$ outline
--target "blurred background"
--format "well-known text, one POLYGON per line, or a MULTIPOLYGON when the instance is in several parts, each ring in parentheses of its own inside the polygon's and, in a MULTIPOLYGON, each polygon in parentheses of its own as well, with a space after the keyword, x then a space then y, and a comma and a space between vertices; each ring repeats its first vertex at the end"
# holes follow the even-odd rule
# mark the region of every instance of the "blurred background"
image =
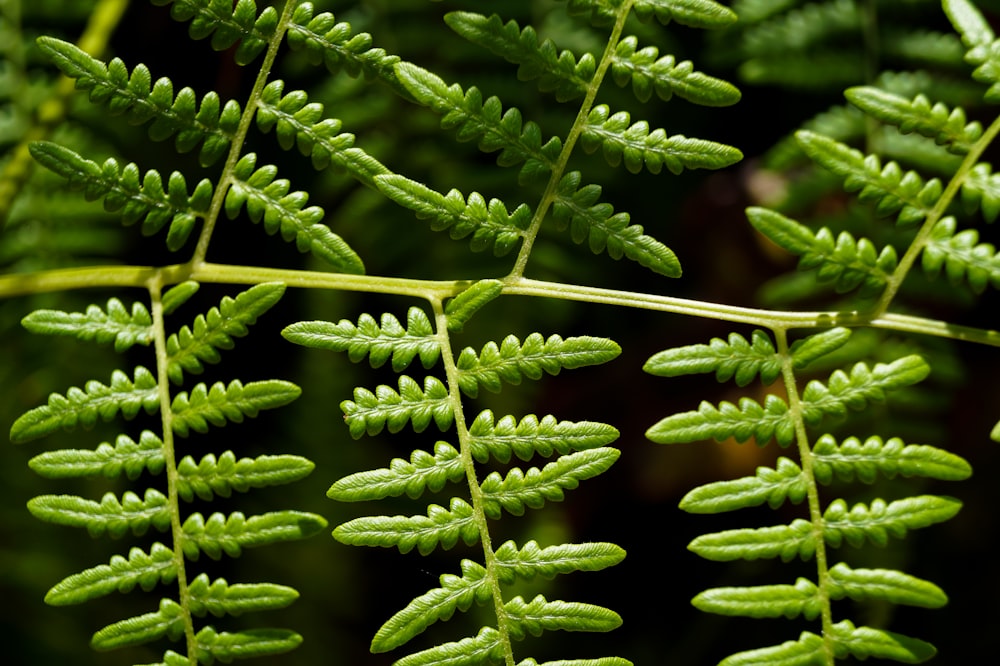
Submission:
MULTIPOLYGON (((597 100, 673 133, 726 143, 744 151, 745 161, 726 171, 634 175, 578 150, 571 167, 604 188, 603 198, 677 253, 685 274, 675 281, 573 244, 567 232, 547 227, 530 260, 528 277, 748 306, 837 309, 859 304, 793 271, 796 263, 755 236, 742 211, 750 204, 772 205, 820 224, 886 235, 871 213, 789 151, 785 138, 804 122, 838 116, 844 87, 878 80, 882 71, 920 71, 916 85, 943 92, 989 123, 951 36, 906 49, 902 35, 946 35, 950 29, 937 3, 918 0, 815 3, 754 1, 735 6, 743 21, 716 35, 675 24, 629 22, 640 42, 741 87, 744 99, 734 108, 702 108, 677 98, 639 103, 629 90, 607 83, 597 100)), ((544 378, 470 400, 466 411, 607 421, 619 429, 622 457, 610 471, 568 493, 566 502, 498 523, 494 543, 610 541, 625 547, 629 557, 616 568, 524 584, 523 595, 603 604, 622 614, 624 626, 607 635, 547 635, 527 640, 521 652, 539 659, 619 655, 639 664, 713 664, 732 652, 781 642, 818 628, 815 622, 714 617, 692 609, 689 599, 707 587, 784 583, 815 575, 811 562, 708 563, 685 550, 692 538, 711 531, 788 522, 803 513, 801 505, 712 516, 688 516, 676 504, 697 484, 747 475, 783 454, 774 446, 712 442, 664 447, 645 440, 644 431, 666 415, 748 395, 760 401, 777 387, 719 385, 713 377, 655 378, 640 372, 644 361, 661 349, 752 331, 721 322, 629 309, 507 297, 491 303, 457 339, 465 347, 532 333, 611 337, 624 349, 615 362, 544 378)), ((936 367, 927 382, 852 420, 828 426, 837 436, 893 436, 950 449, 972 462, 975 476, 960 485, 903 480, 834 485, 825 496, 864 501, 923 493, 953 494, 966 505, 957 518, 878 548, 833 550, 853 566, 893 566, 941 585, 952 600, 945 611, 837 604, 838 615, 929 640, 941 650, 936 664, 976 663, 989 650, 998 605, 982 601, 1000 590, 992 543, 1000 494, 991 472, 1000 462, 989 432, 1000 414, 995 378, 1000 354, 992 349, 859 330, 851 346, 815 377, 860 359, 888 360, 916 350, 936 367)), ((238 495, 190 510, 259 512, 285 508, 320 513, 332 526, 362 515, 423 513, 426 502, 401 499, 366 505, 335 504, 324 496, 334 480, 450 438, 433 430, 351 440, 337 407, 358 386, 397 385, 393 372, 351 364, 345 355, 302 349, 280 338, 281 328, 300 319, 356 320, 360 313, 405 315, 413 300, 364 294, 290 289, 283 300, 196 382, 285 378, 304 388, 302 397, 288 407, 180 441, 179 455, 291 453, 309 457, 317 468, 304 482, 238 495)), ((158 592, 114 595, 72 608, 44 605, 45 591, 65 577, 163 537, 159 533, 113 540, 35 521, 24 507, 36 495, 72 493, 94 498, 144 487, 124 479, 45 481, 28 470, 28 459, 47 449, 90 448, 159 423, 140 416, 0 450, 0 629, 5 663, 108 665, 158 662, 167 644, 100 655, 87 648, 91 634, 107 624, 155 609, 158 592)), ((342 546, 327 532, 309 540, 247 551, 238 560, 200 560, 191 567, 234 582, 275 582, 298 588, 302 598, 279 613, 213 620, 217 628, 289 627, 306 639, 296 652, 259 663, 382 666, 407 653, 371 655, 368 640, 387 618, 482 551, 462 546, 428 556, 342 546)), ((388 87, 311 65, 301 53, 285 53, 273 74, 323 104, 364 149, 393 170, 446 193, 451 187, 534 207, 541 190, 518 185, 517 173, 439 128, 439 117, 398 97, 388 87)), ((325 221, 363 257, 369 274, 437 279, 470 279, 505 275, 514 259, 471 251, 342 173, 314 170, 308 160, 254 130, 246 146, 327 212, 325 221)), ((515 76, 517 67, 459 38, 441 20, 449 10, 490 11, 474 3, 412 0, 313 3, 374 38, 374 45, 518 108, 548 136, 566 134, 577 104, 560 104, 515 76)), ((37 172, 17 198, 0 235, 0 270, 6 273, 105 263, 161 265, 186 261, 194 244, 169 254, 161 236, 145 238, 93 203, 84 208, 54 175, 37 172)), ((31 310, 48 307, 72 311, 116 297, 129 304, 146 293, 94 290, 14 298, 0 302, 0 420, 4 427, 49 396, 94 379, 107 383, 113 369, 155 364, 149 350, 137 348, 122 357, 107 347, 27 335, 18 322, 31 310)), ((27 130, 34 107, 50 93, 55 78, 32 43, 40 33, 76 40, 95 0, 0 1, 0 158, 5 161, 27 130)), ((171 20, 169 8, 133 0, 106 54, 195 90, 245 100, 254 72, 187 36, 187 25, 171 20)), ((99 163, 109 156, 166 174, 182 170, 189 184, 218 173, 128 125, 78 96, 54 137, 99 163)), ((207 259, 218 263, 323 269, 245 217, 220 222, 207 259)), ((915 276, 897 308, 981 327, 996 327, 996 294, 966 295, 946 283, 915 276)), ((606 33, 567 16, 564 2, 509 0, 494 9, 576 54, 601 52, 606 33)), ((433 626, 407 646, 410 651, 471 635, 491 618, 484 608, 433 626)), ((200 293, 168 320, 175 331, 239 288, 204 284, 200 293)), ((890 151, 896 146, 854 117, 861 144, 890 151)), ((1000 2, 979 2, 992 17, 1000 2)), ((984 242, 996 232, 980 225, 984 242)))

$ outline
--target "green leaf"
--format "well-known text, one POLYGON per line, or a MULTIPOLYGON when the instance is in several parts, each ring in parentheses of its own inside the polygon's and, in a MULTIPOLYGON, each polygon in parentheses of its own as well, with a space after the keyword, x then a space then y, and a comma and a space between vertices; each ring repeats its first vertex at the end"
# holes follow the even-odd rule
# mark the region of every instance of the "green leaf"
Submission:
POLYGON ((777 646, 762 648, 738 653, 730 656, 720 662, 718 666, 818 666, 828 662, 823 638, 809 632, 802 632, 798 641, 787 641, 777 646))
POLYGON ((640 20, 647 20, 654 16, 661 24, 666 25, 672 20, 690 27, 711 29, 725 27, 737 21, 737 15, 727 7, 711 0, 636 0, 632 10, 640 20))
POLYGON ((390 173, 379 161, 361 149, 354 146, 355 136, 349 133, 341 133, 342 121, 323 117, 324 109, 322 104, 308 102, 308 97, 304 91, 294 91, 282 96, 284 81, 278 80, 268 84, 261 94, 256 115, 257 126, 266 133, 275 128, 277 142, 283 149, 289 150, 295 147, 304 155, 310 157, 315 169, 324 169, 331 166, 349 174, 367 186, 374 187, 374 176, 390 173))
POLYGON ((423 367, 429 368, 436 364, 440 355, 440 343, 426 314, 422 309, 414 306, 408 310, 406 329, 393 315, 384 312, 379 323, 370 314, 361 315, 356 325, 345 319, 336 324, 323 321, 301 322, 287 326, 281 334, 291 342, 312 348, 347 352, 351 361, 358 362, 367 356, 372 367, 377 369, 390 359, 392 368, 395 372, 401 372, 419 355, 423 367))
POLYGON ((788 406, 783 400, 770 393, 766 398, 763 406, 749 398, 741 398, 738 405, 723 400, 717 407, 706 401, 702 402, 698 410, 675 414, 662 420, 647 430, 646 435, 654 443, 667 444, 689 442, 713 438, 720 441, 731 437, 741 443, 754 438, 759 445, 765 445, 773 436, 779 445, 786 446, 794 440, 794 425, 788 413, 788 406))
POLYGON ((708 345, 698 344, 661 351, 650 358, 643 367, 644 371, 657 376, 672 377, 689 374, 715 372, 717 381, 722 382, 735 378, 737 386, 746 386, 760 376, 762 383, 770 384, 781 375, 781 361, 769 336, 761 330, 754 330, 749 343, 743 336, 732 332, 725 341, 714 337, 708 345))
POLYGON ((229 422, 241 423, 246 416, 255 417, 260 410, 276 408, 290 403, 301 394, 301 389, 290 382, 279 380, 251 382, 245 385, 238 380, 233 380, 227 385, 217 381, 210 389, 203 383, 196 385, 189 394, 185 392, 178 393, 174 398, 171 405, 173 416, 171 423, 174 432, 185 437, 193 430, 197 432, 207 432, 209 424, 220 427, 229 422))
POLYGON ((499 346, 492 342, 486 344, 478 355, 472 348, 465 348, 460 354, 456 363, 459 374, 458 381, 462 392, 471 397, 476 397, 481 386, 493 392, 500 392, 503 383, 518 385, 524 377, 534 380, 541 378, 545 372, 555 376, 563 369, 571 369, 605 363, 620 355, 620 347, 610 339, 583 336, 564 339, 560 336, 553 335, 546 339, 541 334, 531 333, 522 344, 514 335, 506 337, 499 346))
POLYGON ((464 558, 461 563, 462 576, 444 574, 440 576, 441 587, 432 589, 412 600, 405 608, 394 615, 377 631, 372 641, 371 648, 372 653, 386 652, 402 645, 418 635, 434 622, 447 620, 457 611, 466 612, 474 602, 481 605, 487 603, 493 597, 484 566, 464 558))
POLYGON ((697 537, 689 544, 688 549, 707 559, 718 561, 729 561, 739 559, 751 560, 779 557, 786 562, 798 557, 804 560, 811 558, 816 548, 815 537, 812 524, 804 519, 795 519, 791 524, 760 528, 744 528, 708 534, 697 537))
POLYGON ((137 344, 148 345, 152 342, 152 319, 147 308, 140 302, 133 303, 130 311, 118 298, 112 298, 107 301, 106 311, 95 305, 88 306, 85 312, 70 313, 56 310, 36 310, 22 319, 22 325, 32 333, 48 335, 65 335, 85 341, 93 341, 104 344, 112 341, 116 352, 122 352, 137 344))
POLYGON ((291 455, 263 455, 253 458, 242 458, 238 460, 232 451, 226 451, 218 458, 213 454, 206 454, 197 464, 191 456, 186 456, 177 464, 177 493, 183 499, 190 502, 196 497, 208 501, 217 496, 229 497, 233 490, 244 492, 250 489, 287 484, 309 476, 315 464, 303 457, 291 455))
POLYGON ((154 474, 158 473, 164 468, 163 441, 151 431, 143 430, 137 443, 126 435, 118 435, 114 445, 102 442, 95 450, 83 449, 65 449, 46 452, 36 456, 29 461, 29 466, 38 474, 47 478, 68 478, 97 476, 116 477, 124 473, 130 479, 136 479, 146 470, 154 474))
POLYGON ((218 307, 211 308, 206 315, 197 315, 191 328, 185 326, 167 339, 166 344, 168 359, 167 374, 176 385, 181 383, 185 372, 198 374, 204 370, 204 363, 217 363, 220 359, 219 350, 228 350, 235 346, 234 338, 247 336, 249 326, 255 323, 258 317, 275 305, 283 295, 286 287, 280 283, 262 283, 242 292, 234 299, 224 296, 218 307))
POLYGON ((55 606, 60 606, 77 604, 116 592, 126 593, 138 586, 145 591, 151 591, 157 584, 173 582, 177 574, 177 564, 172 550, 159 543, 154 543, 148 553, 136 547, 131 548, 127 559, 117 554, 111 557, 109 564, 97 566, 67 577, 51 588, 46 595, 45 603, 55 606))
POLYGON ((845 344, 852 334, 851 329, 839 327, 817 333, 796 341, 791 347, 791 351, 794 369, 799 370, 806 368, 815 360, 840 348, 845 344))
POLYGON ((162 295, 162 306, 165 315, 169 315, 190 299, 200 288, 199 282, 188 280, 174 286, 162 295))
POLYGON ((503 510, 518 516, 523 514, 526 508, 539 509, 548 501, 563 501, 563 490, 576 488, 581 481, 601 474, 617 461, 621 451, 607 446, 564 455, 540 469, 532 467, 525 472, 518 468, 512 468, 504 478, 497 472, 490 473, 480 485, 483 496, 483 510, 487 517, 499 520, 503 510))
POLYGON ((358 440, 363 434, 375 435, 387 427, 390 433, 400 432, 409 422, 416 432, 422 432, 433 420, 441 432, 447 430, 452 424, 454 413, 447 387, 437 378, 430 376, 425 379, 423 391, 413 378, 404 375, 399 378, 399 392, 385 385, 378 386, 375 393, 362 388, 354 388, 354 401, 342 401, 341 408, 352 437, 358 440))
POLYGON ((181 605, 170 599, 162 599, 158 611, 130 618, 107 626, 95 633, 91 641, 91 645, 95 650, 104 651, 147 643, 165 637, 175 641, 183 635, 185 624, 185 612, 181 605))
POLYGON ((479 529, 474 519, 472 507, 460 498, 452 498, 449 509, 433 504, 428 506, 427 515, 403 516, 377 516, 357 518, 339 526, 333 532, 333 537, 344 544, 399 548, 401 553, 407 553, 415 547, 425 556, 439 546, 445 549, 453 547, 460 538, 468 545, 476 543, 480 538, 479 529))
POLYGON ((481 666, 496 663, 502 659, 504 648, 497 630, 491 627, 483 627, 475 637, 463 639, 459 641, 441 644, 423 651, 406 656, 394 662, 394 666, 481 666))
POLYGON ((76 88, 89 91, 91 102, 106 104, 113 114, 125 114, 127 121, 138 125, 154 120, 149 129, 149 136, 156 141, 162 141, 176 135, 175 145, 179 152, 189 152, 201 144, 199 159, 203 166, 211 165, 226 153, 237 131, 242 114, 239 104, 231 100, 223 106, 217 93, 211 92, 206 95, 199 106, 194 92, 191 88, 184 88, 175 95, 172 82, 167 78, 160 78, 150 87, 152 78, 148 69, 143 65, 138 65, 130 75, 125 64, 116 57, 106 65, 70 43, 50 37, 44 36, 38 39, 38 46, 66 75, 76 80, 76 88))
POLYGON ((509 584, 519 579, 533 580, 537 575, 547 579, 576 571, 598 571, 619 564, 626 555, 624 549, 612 543, 594 542, 578 544, 562 544, 540 548, 534 540, 526 542, 520 550, 513 541, 505 541, 495 552, 497 577, 504 583, 509 584))
POLYGON ((197 616, 212 615, 218 617, 226 615, 238 616, 245 612, 251 612, 284 608, 297 599, 299 595, 297 591, 287 586, 266 583, 248 584, 230 584, 224 579, 216 579, 210 583, 208 574, 199 574, 189 585, 188 590, 190 596, 189 605, 191 613, 197 616))
POLYGON ((302 643, 302 637, 294 632, 282 629, 256 629, 237 632, 218 632, 212 627, 208 626, 200 630, 195 636, 197 645, 196 652, 198 663, 211 664, 216 659, 226 664, 236 659, 244 659, 282 654, 294 649, 302 643))
POLYGON ((670 54, 659 57, 659 50, 654 45, 638 49, 638 38, 628 35, 616 45, 611 65, 611 73, 616 85, 623 86, 631 83, 632 91, 640 101, 647 102, 654 92, 662 101, 669 101, 674 94, 690 102, 705 106, 727 106, 737 103, 741 97, 740 91, 733 85, 720 79, 695 71, 692 61, 676 62, 676 58, 670 54))
POLYGON ((608 105, 597 105, 590 111, 580 139, 580 144, 586 152, 591 153, 600 148, 607 162, 612 166, 616 166, 624 160, 625 167, 632 173, 639 173, 644 167, 654 174, 659 174, 664 165, 672 174, 679 174, 686 168, 720 169, 740 161, 743 156, 739 150, 723 144, 676 135, 668 137, 663 129, 650 130, 647 121, 640 121, 630 125, 630 113, 622 111, 611 115, 608 105))
POLYGON ((226 194, 225 209, 229 219, 235 219, 244 205, 252 222, 257 223, 263 220, 265 231, 271 235, 279 233, 286 242, 294 241, 298 250, 303 253, 310 252, 340 272, 352 274, 364 274, 364 264, 355 251, 339 236, 331 231, 329 227, 321 222, 326 212, 319 206, 306 206, 309 195, 302 191, 289 192, 290 184, 288 180, 275 178, 278 170, 272 164, 256 168, 256 154, 250 153, 241 158, 233 170, 233 180, 226 194))
POLYGON ((183 537, 181 545, 186 558, 196 561, 202 552, 214 559, 219 559, 223 554, 238 558, 244 548, 258 547, 274 543, 311 537, 327 527, 327 521, 315 514, 287 510, 246 517, 242 512, 234 512, 227 517, 221 513, 213 513, 206 522, 201 513, 192 513, 182 524, 183 537))
POLYGON ((521 596, 517 596, 504 604, 504 609, 507 613, 511 638, 519 641, 528 635, 539 636, 545 631, 561 630, 568 631, 608 632, 622 625, 622 618, 616 613, 606 608, 586 603, 558 601, 547 601, 544 596, 538 595, 529 602, 525 602, 521 596))
POLYGON ((963 180, 961 186, 961 199, 964 209, 970 213, 979 210, 987 222, 994 222, 1000 214, 1000 174, 992 173, 992 166, 985 162, 981 162, 972 167, 963 180))
POLYGON ((172 5, 171 15, 176 21, 190 21, 189 34, 192 39, 199 40, 211 37, 211 45, 214 50, 223 51, 240 42, 234 53, 235 61, 241 65, 248 65, 266 48, 277 27, 278 15, 274 7, 265 7, 258 16, 255 2, 251 0, 240 0, 234 3, 225 3, 206 0, 179 2, 175 0, 151 0, 154 5, 172 5))
POLYGON ((953 481, 963 480, 972 475, 971 466, 961 457, 942 449, 925 445, 905 445, 900 438, 891 438, 884 441, 878 436, 869 437, 863 442, 853 436, 838 444, 833 436, 826 434, 818 439, 813 448, 813 472, 820 483, 829 484, 835 478, 849 481, 856 478, 865 483, 874 483, 879 474, 887 478, 916 476, 953 481))
POLYGON ((555 417, 548 415, 539 420, 535 415, 529 415, 518 421, 512 416, 506 416, 495 422, 492 411, 486 409, 477 416, 469 427, 470 445, 473 457, 482 464, 493 458, 505 463, 510 460, 512 454, 525 461, 530 460, 537 454, 548 457, 555 453, 564 454, 574 451, 604 446, 616 440, 619 435, 618 430, 607 424, 586 421, 582 422, 557 421, 555 417))
POLYGON ((963 43, 968 50, 965 57, 966 61, 978 67, 972 73, 973 79, 991 85, 984 96, 985 102, 996 103, 1000 98, 1000 53, 994 32, 977 8, 967 0, 943 0, 943 7, 956 31, 960 33, 963 43))
POLYGON ((935 656, 937 651, 932 645, 924 641, 899 634, 869 627, 856 627, 849 621, 845 620, 834 625, 831 633, 834 643, 835 654, 839 657, 845 657, 849 654, 860 659, 872 657, 892 660, 904 663, 921 663, 935 656))
POLYGON ((857 602, 875 600, 928 608, 938 608, 947 604, 947 596, 939 587, 927 581, 894 570, 882 569, 852 569, 842 562, 829 569, 828 590, 833 599, 849 598, 857 602))
POLYGON ((772 508, 778 508, 787 500, 797 504, 806 497, 807 489, 806 478, 797 464, 785 457, 779 457, 775 469, 762 466, 758 467, 755 476, 739 478, 735 480, 714 482, 697 487, 686 494, 680 503, 680 509, 691 513, 710 514, 757 506, 766 502, 772 508))
POLYGON ((947 520, 956 515, 962 506, 960 501, 947 497, 924 495, 896 500, 888 503, 881 499, 875 499, 868 505, 859 503, 848 509, 847 503, 841 499, 833 500, 823 514, 824 540, 835 548, 845 541, 854 547, 860 547, 868 540, 881 547, 888 543, 889 537, 902 538, 909 530, 921 528, 947 520))
POLYGON ((692 604, 701 611, 731 616, 743 616, 757 618, 776 618, 780 617, 793 618, 801 616, 808 620, 815 619, 820 613, 822 602, 816 584, 804 578, 798 578, 795 585, 769 585, 750 587, 731 587, 710 589, 700 593, 692 600, 692 604))
POLYGON ((832 374, 826 384, 814 380, 809 382, 802 393, 802 416, 808 424, 817 424, 824 416, 843 417, 850 410, 862 410, 871 402, 883 402, 887 392, 921 382, 930 373, 930 366, 918 355, 910 355, 887 364, 878 363, 871 367, 863 363, 856 363, 847 374, 839 369, 832 374))
POLYGON ((956 220, 951 216, 939 221, 933 228, 921 255, 922 267, 929 276, 936 277, 943 271, 950 283, 954 285, 967 284, 975 293, 980 294, 989 286, 1000 289, 1000 255, 992 243, 979 243, 979 232, 975 229, 967 229, 956 233, 956 220))
POLYGON ((444 442, 436 442, 433 455, 418 449, 412 452, 409 462, 400 458, 393 459, 388 468, 359 472, 345 477, 333 484, 327 492, 327 496, 338 501, 360 501, 382 499, 405 494, 412 498, 420 497, 426 490, 437 492, 447 483, 457 483, 465 478, 465 470, 459 452, 452 446, 444 442))
POLYGON ((493 279, 484 279, 476 282, 448 301, 445 311, 447 317, 447 327, 450 332, 459 332, 463 330, 465 324, 484 306, 501 295, 503 288, 503 282, 493 279))
POLYGON ((495 256, 504 256, 513 250, 530 224, 532 216, 531 210, 522 203, 511 214, 501 200, 492 199, 487 203, 486 199, 475 191, 466 198, 456 189, 451 189, 447 195, 442 195, 418 182, 396 174, 376 175, 375 183, 380 192, 400 205, 414 211, 419 219, 429 220, 431 229, 435 231, 448 230, 450 237, 456 240, 470 236, 470 248, 476 252, 491 249, 495 256))
POLYGON ((140 366, 134 370, 134 380, 130 380, 124 372, 115 369, 107 386, 93 380, 86 383, 83 389, 72 387, 65 396, 54 393, 50 394, 47 404, 30 410, 18 418, 11 427, 10 438, 15 443, 22 443, 43 437, 60 429, 69 430, 79 427, 89 428, 95 425, 98 420, 109 421, 120 412, 127 419, 134 418, 141 409, 151 414, 159 410, 159 394, 156 379, 149 371, 140 366))
POLYGON ((602 189, 599 185, 588 185, 581 187, 581 175, 579 171, 572 171, 564 175, 557 187, 552 209, 552 220, 559 229, 570 228, 572 241, 579 244, 586 242, 594 254, 605 252, 617 261, 624 256, 664 276, 678 278, 681 274, 681 265, 674 252, 654 238, 645 234, 642 225, 630 224, 630 215, 626 212, 615 213, 612 205, 599 201, 602 189))
POLYGON ((130 531, 136 535, 143 535, 150 526, 163 532, 170 529, 171 510, 166 496, 154 489, 147 489, 143 498, 130 491, 126 491, 120 500, 111 492, 106 493, 99 503, 72 495, 42 495, 29 500, 28 509, 36 518, 51 523, 74 527, 85 527, 91 536, 96 537, 107 533, 114 538, 118 538, 130 531))
POLYGON ((68 148, 49 142, 35 142, 30 145, 31 155, 43 166, 68 180, 71 189, 83 189, 87 200, 102 199, 105 211, 120 212, 123 224, 129 226, 142 220, 141 230, 144 235, 153 235, 169 223, 166 246, 173 251, 179 250, 185 243, 193 230, 198 218, 204 218, 208 213, 214 189, 210 181, 203 178, 189 196, 185 177, 178 171, 171 172, 166 189, 159 172, 151 170, 142 175, 137 165, 130 163, 122 168, 114 158, 108 158, 102 165, 86 159, 68 148))

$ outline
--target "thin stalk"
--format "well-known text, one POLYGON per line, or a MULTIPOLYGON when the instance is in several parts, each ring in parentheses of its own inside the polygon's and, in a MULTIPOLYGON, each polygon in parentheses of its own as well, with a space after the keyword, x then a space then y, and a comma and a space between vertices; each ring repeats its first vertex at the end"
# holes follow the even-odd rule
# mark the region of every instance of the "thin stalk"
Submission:
POLYGON ((449 400, 452 406, 457 437, 460 445, 460 457, 466 473, 474 519, 478 529, 483 550, 487 581, 491 589, 500 642, 503 648, 506 666, 516 666, 509 631, 509 619, 504 606, 502 591, 497 573, 497 561, 490 538, 489 525, 484 509, 483 493, 478 481, 475 463, 471 451, 470 436, 465 418, 459 380, 459 374, 452 350, 447 316, 444 312, 441 298, 431 298, 430 302, 435 316, 437 333, 443 365, 449 389, 449 400))
POLYGON ((204 262, 214 228, 221 214, 227 192, 233 181, 233 173, 238 162, 242 155, 245 140, 257 111, 257 104, 267 83, 270 73, 294 12, 298 4, 298 0, 287 0, 281 16, 270 39, 265 55, 253 87, 245 105, 239 124, 230 145, 230 149, 216 188, 193 255, 189 263, 195 267, 204 262))
POLYGON ((803 417, 803 409, 798 390, 786 333, 785 329, 774 329, 778 353, 782 360, 782 376, 788 399, 789 415, 794 425, 797 445, 803 477, 806 485, 809 518, 811 522, 817 572, 818 595, 821 601, 820 609, 822 632, 824 643, 824 666, 835 666, 832 611, 829 590, 829 568, 825 547, 823 514, 816 480, 813 469, 813 455, 803 417))
POLYGON ((170 510, 173 556, 178 588, 178 601, 183 611, 184 632, 188 659, 192 666, 197 666, 197 641, 189 602, 190 598, 183 550, 182 546, 184 539, 179 506, 178 479, 172 424, 173 417, 168 374, 168 358, 163 307, 161 296, 162 283, 156 274, 147 283, 151 301, 151 306, 162 428, 163 455, 165 463, 168 505, 170 510))
POLYGON ((564 175, 568 162, 577 141, 582 133, 605 75, 611 63, 622 34, 625 22, 634 4, 634 0, 626 0, 618 9, 618 15, 604 51, 590 83, 576 118, 567 136, 541 199, 535 210, 528 228, 525 233, 519 253, 509 277, 516 278, 523 276, 535 239, 539 232, 542 222, 555 199, 555 192, 564 175))

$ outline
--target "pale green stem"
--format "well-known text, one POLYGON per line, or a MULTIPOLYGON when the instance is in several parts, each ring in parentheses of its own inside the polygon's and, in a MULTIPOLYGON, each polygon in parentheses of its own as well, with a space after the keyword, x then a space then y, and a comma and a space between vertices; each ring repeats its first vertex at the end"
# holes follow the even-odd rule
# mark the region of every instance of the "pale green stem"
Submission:
POLYGON ((162 282, 158 274, 151 277, 147 283, 151 301, 151 309, 162 427, 163 455, 165 463, 168 505, 170 509, 173 557, 178 588, 178 602, 183 610, 184 632, 187 650, 187 656, 191 666, 197 666, 197 644, 192 615, 190 610, 185 558, 182 546, 184 541, 178 492, 178 475, 172 425, 173 416, 168 371, 168 358, 163 307, 161 297, 162 282))
POLYGON ((958 170, 948 183, 943 192, 928 215, 919 231, 887 282, 886 288, 873 310, 873 318, 878 318, 886 312, 914 263, 927 244, 934 228, 956 196, 969 173, 1000 132, 1000 117, 997 117, 971 149, 963 160, 958 170))
POLYGON ((256 113, 258 104, 295 9, 299 0, 287 0, 281 16, 270 39, 265 55, 253 87, 245 106, 238 126, 231 143, 229 152, 218 182, 193 255, 189 263, 195 268, 204 262, 213 231, 222 212, 227 192, 234 180, 233 175, 236 166, 243 154, 244 143, 256 113))
POLYGON ((525 233, 521 247, 510 276, 515 279, 523 276, 534 243, 548 210, 554 201, 556 190, 563 177, 569 160, 576 143, 583 131, 604 77, 613 59, 614 52, 619 43, 625 22, 634 4, 634 0, 626 0, 618 9, 618 15, 603 54, 589 85, 577 116, 567 136, 541 199, 533 214, 531 222, 525 233))
POLYGON ((505 610, 501 587, 497 573, 497 563, 490 536, 488 519, 485 514, 482 489, 478 481, 475 462, 472 456, 470 437, 464 412, 459 380, 459 371, 455 362, 449 332, 447 327, 448 321, 440 298, 429 298, 435 316, 437 333, 444 368, 449 389, 449 401, 452 407, 457 436, 460 447, 460 458, 466 473, 473 513, 483 550, 487 581, 491 589, 500 642, 503 647, 506 666, 516 666, 509 631, 509 619, 505 610))
MULTIPOLYGON (((457 295, 473 282, 467 280, 437 281, 205 263, 194 269, 187 265, 173 265, 160 268, 137 266, 105 266, 56 270, 0 276, 0 298, 39 293, 98 287, 142 287, 153 275, 158 275, 166 286, 190 279, 205 283, 252 285, 264 282, 282 282, 291 287, 336 290, 409 296, 422 299, 445 298, 457 295)), ((857 327, 863 326, 926 335, 1000 347, 1000 331, 956 325, 940 320, 908 315, 888 314, 877 316, 859 312, 816 311, 792 312, 749 308, 659 295, 524 279, 506 282, 502 294, 551 298, 664 312, 770 328, 799 329, 829 328, 834 326, 857 327)))
POLYGON ((797 446, 803 475, 806 485, 809 518, 812 525, 812 536, 815 548, 814 554, 817 571, 817 581, 824 648, 825 666, 834 666, 835 662, 833 638, 833 624, 829 590, 829 572, 824 535, 824 520, 814 470, 812 450, 803 418, 803 409, 798 390, 793 365, 793 361, 787 339, 787 332, 783 329, 774 329, 778 353, 782 362, 782 376, 788 399, 788 414, 794 425, 797 446))
MULTIPOLYGON (((40 105, 35 114, 35 120, 18 145, 10 151, 10 158, 0 173, 0 228, 5 224, 15 199, 30 177, 35 165, 29 151, 30 143, 48 138, 56 127, 60 125, 67 115, 70 98, 75 94, 75 81, 63 75, 55 86, 51 96, 40 105)), ((129 4, 129 0, 102 0, 95 7, 77 44, 80 49, 97 58, 102 56, 113 33, 129 4)))

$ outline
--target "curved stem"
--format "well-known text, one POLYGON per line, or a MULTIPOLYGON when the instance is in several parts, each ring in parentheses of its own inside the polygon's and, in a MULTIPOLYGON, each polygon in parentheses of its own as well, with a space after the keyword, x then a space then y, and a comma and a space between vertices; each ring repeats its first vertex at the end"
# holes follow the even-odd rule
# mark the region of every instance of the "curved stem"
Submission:
POLYGON ((187 649, 187 658, 192 666, 197 666, 197 642, 190 606, 184 554, 182 546, 184 539, 179 506, 178 475, 172 425, 173 416, 168 375, 168 358, 163 307, 161 296, 162 283, 158 273, 147 282, 151 301, 151 312, 153 320, 153 329, 162 430, 163 454, 165 464, 168 504, 170 512, 173 557, 178 588, 178 601, 183 610, 184 632, 187 649))
POLYGON ((197 266, 204 262, 213 231, 223 208, 227 192, 233 181, 233 172, 242 154, 244 143, 256 113, 258 104, 294 11, 298 4, 298 0, 287 0, 281 16, 270 39, 264 59, 259 70, 236 131, 233 137, 224 167, 220 176, 193 255, 190 262, 192 266, 197 266))
POLYGON ((564 175, 568 162, 576 143, 583 131, 604 77, 612 61, 614 52, 619 43, 625 22, 634 4, 634 0, 628 0, 619 6, 617 18, 600 61, 590 82, 576 118, 566 138, 556 164, 553 168, 543 196, 535 210, 530 224, 524 235, 524 239, 514 266, 510 274, 510 278, 520 278, 524 273, 535 239, 539 232, 542 222, 555 199, 555 192, 564 175))
POLYGON ((449 389, 449 400, 452 406, 457 437, 460 445, 460 456, 466 475, 473 512, 473 518, 477 526, 483 550, 487 581, 490 586, 497 620, 497 626, 506 666, 516 666, 509 631, 509 619, 504 606, 502 591, 497 573, 497 561, 492 545, 487 518, 485 514, 482 490, 477 477, 475 462, 472 456, 470 437, 464 413, 458 370, 453 354, 447 325, 448 321, 440 298, 430 298, 435 317, 437 333, 444 368, 449 389))

